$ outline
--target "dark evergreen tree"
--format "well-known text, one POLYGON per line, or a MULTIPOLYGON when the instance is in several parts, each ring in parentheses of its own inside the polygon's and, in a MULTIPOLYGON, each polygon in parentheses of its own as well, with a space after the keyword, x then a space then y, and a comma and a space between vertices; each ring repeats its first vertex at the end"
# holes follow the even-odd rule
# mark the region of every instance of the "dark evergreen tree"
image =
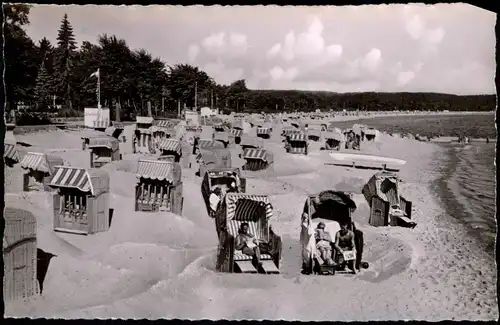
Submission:
POLYGON ((72 88, 73 75, 72 77, 73 60, 76 48, 76 43, 72 27, 68 19, 67 13, 65 14, 61 22, 60 28, 58 32, 57 41, 57 48, 55 54, 55 68, 56 90, 59 97, 64 98, 66 108, 72 109, 72 88))
POLYGON ((45 64, 42 62, 36 81, 36 85, 34 90, 35 94, 35 100, 37 111, 46 112, 50 108, 51 92, 50 86, 51 82, 51 78, 47 72, 45 68, 45 64))

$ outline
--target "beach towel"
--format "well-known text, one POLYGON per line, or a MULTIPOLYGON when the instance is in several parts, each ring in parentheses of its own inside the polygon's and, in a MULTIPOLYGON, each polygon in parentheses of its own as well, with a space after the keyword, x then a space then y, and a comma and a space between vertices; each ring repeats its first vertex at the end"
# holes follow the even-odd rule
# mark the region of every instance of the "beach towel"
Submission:
POLYGON ((306 221, 303 221, 301 226, 300 243, 301 241, 303 263, 307 265, 312 257, 316 254, 316 245, 314 235, 314 230, 313 226, 306 221))

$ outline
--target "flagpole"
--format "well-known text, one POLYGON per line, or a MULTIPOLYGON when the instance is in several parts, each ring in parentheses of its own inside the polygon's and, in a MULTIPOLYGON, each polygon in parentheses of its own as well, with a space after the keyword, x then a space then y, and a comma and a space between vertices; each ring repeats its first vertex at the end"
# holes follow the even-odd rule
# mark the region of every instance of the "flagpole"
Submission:
POLYGON ((99 67, 97 74, 97 94, 98 108, 101 109, 100 94, 100 69, 99 67))

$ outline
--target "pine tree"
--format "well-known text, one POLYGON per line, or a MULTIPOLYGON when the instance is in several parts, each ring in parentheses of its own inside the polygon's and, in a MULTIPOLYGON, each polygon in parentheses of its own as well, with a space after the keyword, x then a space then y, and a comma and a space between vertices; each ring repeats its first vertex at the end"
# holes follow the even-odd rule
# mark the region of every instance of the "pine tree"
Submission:
POLYGON ((56 90, 59 96, 64 98, 68 108, 72 109, 72 87, 71 72, 73 66, 72 61, 76 48, 76 43, 72 27, 68 20, 67 14, 65 14, 61 22, 61 26, 58 32, 57 43, 58 45, 55 58, 55 70, 56 78, 58 81, 56 90))
POLYGON ((35 100, 37 107, 37 111, 46 111, 50 104, 50 97, 51 93, 50 88, 51 79, 45 68, 44 62, 42 63, 38 75, 36 79, 35 94, 35 100))

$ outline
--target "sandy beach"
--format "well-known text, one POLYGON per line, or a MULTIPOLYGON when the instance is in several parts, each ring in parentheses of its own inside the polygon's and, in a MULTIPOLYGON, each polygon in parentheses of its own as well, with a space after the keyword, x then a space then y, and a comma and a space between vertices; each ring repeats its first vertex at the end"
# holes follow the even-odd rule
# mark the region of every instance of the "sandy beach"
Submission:
MULTIPOLYGON (((313 143, 308 156, 286 154, 280 136, 282 125, 274 124, 272 138, 264 141, 264 147, 274 153, 275 161, 272 170, 261 172, 245 172, 248 193, 269 195, 275 210, 273 228, 283 239, 283 261, 280 275, 224 274, 215 272, 217 238, 213 222, 207 215, 200 191, 201 179, 194 175, 196 167, 182 169, 184 204, 183 216, 166 213, 153 214, 134 212, 135 170, 140 156, 131 153, 132 125, 125 127, 126 143, 119 143, 124 160, 105 165, 111 179, 110 205, 115 211, 110 231, 88 236, 55 233, 52 229, 52 199, 49 193, 21 192, 22 182, 20 165, 5 170, 6 206, 30 210, 37 219, 39 248, 57 255, 50 263, 42 295, 25 302, 19 301, 6 304, 5 315, 18 317, 75 318, 110 318, 257 319, 319 321, 416 320, 498 320, 496 265, 493 258, 478 247, 463 227, 447 215, 429 186, 437 178, 441 153, 437 144, 397 138, 384 134, 374 143, 362 143, 362 152, 407 160, 406 165, 400 171, 402 194, 414 204, 413 218, 418 224, 416 228, 384 227, 375 228, 368 224, 369 207, 360 189, 376 171, 326 165, 330 158, 328 153, 319 150, 319 144, 313 143), (355 191, 354 199, 357 207, 353 217, 356 224, 364 233, 365 243, 363 260, 369 262, 370 267, 356 275, 314 276, 300 275, 300 216, 307 194, 328 190, 355 191)), ((30 151, 50 152, 61 157, 72 166, 89 168, 89 155, 81 150, 81 131, 61 131, 29 133, 16 136, 16 140, 33 145, 19 150, 21 154, 30 151)), ((232 144, 233 165, 239 167, 243 162, 238 156, 242 149, 232 144)), ((336 116, 333 121, 354 121, 365 116, 336 116)), ((310 120, 311 126, 332 121, 310 120)))

